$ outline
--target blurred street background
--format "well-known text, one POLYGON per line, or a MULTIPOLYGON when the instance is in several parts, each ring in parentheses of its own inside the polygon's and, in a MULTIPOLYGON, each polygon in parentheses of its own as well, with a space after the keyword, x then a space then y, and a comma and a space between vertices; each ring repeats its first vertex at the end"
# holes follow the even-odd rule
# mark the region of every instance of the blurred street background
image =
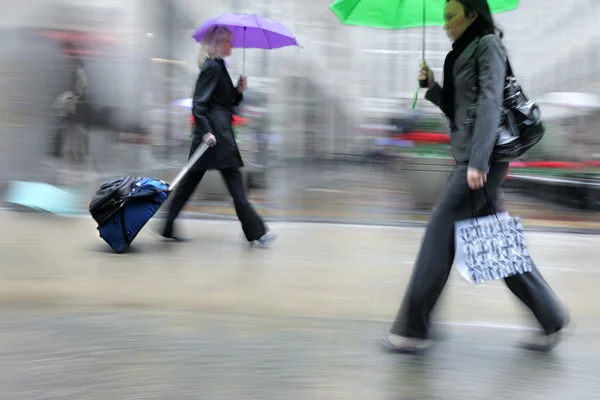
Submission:
MULTIPOLYGON (((446 136, 448 126, 440 112, 423 99, 411 110, 422 46, 420 28, 396 31, 340 25, 325 1, 225 1, 218 4, 180 0, 109 1, 93 5, 87 1, 27 0, 5 5, 1 22, 0 149, 0 188, 4 202, 10 197, 12 181, 43 182, 85 190, 76 207, 85 213, 89 196, 102 181, 129 173, 171 180, 186 159, 190 140, 190 108, 181 107, 181 99, 189 98, 198 72, 196 61, 198 47, 190 34, 203 20, 224 12, 256 13, 282 21, 296 36, 303 48, 246 51, 246 73, 251 86, 239 114, 247 119, 236 130, 246 164, 245 175, 252 200, 271 218, 291 218, 389 221, 424 220, 453 165, 446 136), (52 153, 63 140, 57 136, 63 121, 55 103, 73 78, 73 58, 81 61, 87 82, 87 105, 81 115, 88 127, 88 155, 76 164, 52 153)), ((529 97, 540 102, 548 130, 540 145, 513 166, 505 187, 509 204, 525 218, 575 224, 587 223, 597 228, 600 197, 596 180, 600 164, 600 142, 597 131, 600 120, 600 81, 597 65, 600 55, 595 24, 600 14, 600 3, 581 0, 568 2, 530 0, 522 3, 517 10, 497 15, 517 75, 529 97)), ((187 211, 212 215, 232 213, 225 187, 215 172, 204 180, 187 211)), ((450 43, 441 27, 428 27, 426 57, 439 78, 450 43)), ((236 79, 242 68, 241 49, 228 60, 231 74, 236 79)))
MULTIPOLYGON (((445 117, 420 95, 416 109, 412 109, 422 48, 421 28, 396 31, 341 25, 324 0, 103 0, 0 0, 0 227, 0 354, 2 399, 246 399, 596 399, 600 385, 598 309, 600 201, 600 4, 597 0, 523 0, 517 10, 494 16, 503 30, 512 66, 528 97, 539 102, 548 132, 535 148, 511 166, 504 188, 507 209, 523 218, 539 268, 571 309, 574 321, 566 344, 551 356, 530 356, 511 345, 531 328, 502 284, 473 287, 454 277, 439 315, 442 340, 428 359, 400 358, 379 353, 374 339, 388 329, 408 279, 425 222, 453 166, 445 117), (245 70, 249 85, 235 131, 246 166, 243 172, 251 201, 281 235, 277 248, 262 252, 249 251, 241 235, 229 195, 217 172, 209 172, 185 210, 185 228, 197 241, 183 247, 164 247, 153 237, 154 221, 143 231, 129 255, 112 255, 98 236, 86 207, 101 183, 126 174, 172 180, 186 160, 191 140, 190 109, 185 106, 197 78, 198 45, 190 35, 204 20, 226 12, 258 14, 284 22, 303 47, 246 51, 245 70), (76 74, 85 85, 86 97, 66 136, 61 136, 68 113, 65 97, 76 74), (25 202, 30 185, 57 188, 70 195, 47 206, 55 192, 37 196, 47 204, 43 207, 25 202), (64 218, 44 212, 56 209, 75 218, 64 218)), ((450 43, 441 27, 427 27, 427 60, 439 80, 450 43)), ((238 48, 226 62, 234 81, 242 72, 242 52, 238 48)))

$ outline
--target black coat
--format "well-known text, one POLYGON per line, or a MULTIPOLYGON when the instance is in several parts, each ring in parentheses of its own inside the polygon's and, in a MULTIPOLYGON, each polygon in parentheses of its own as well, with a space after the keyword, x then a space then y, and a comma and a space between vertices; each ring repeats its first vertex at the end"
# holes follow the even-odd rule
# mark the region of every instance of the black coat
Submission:
POLYGON ((190 153, 190 157, 196 149, 202 142, 203 135, 210 132, 216 137, 217 144, 213 147, 208 149, 198 162, 193 166, 192 170, 207 170, 212 169, 223 170, 243 167, 243 162, 233 133, 232 122, 233 115, 232 111, 243 99, 243 95, 239 93, 233 83, 222 59, 209 59, 203 64, 197 81, 193 98, 193 106, 192 110, 195 121, 195 125, 190 153))

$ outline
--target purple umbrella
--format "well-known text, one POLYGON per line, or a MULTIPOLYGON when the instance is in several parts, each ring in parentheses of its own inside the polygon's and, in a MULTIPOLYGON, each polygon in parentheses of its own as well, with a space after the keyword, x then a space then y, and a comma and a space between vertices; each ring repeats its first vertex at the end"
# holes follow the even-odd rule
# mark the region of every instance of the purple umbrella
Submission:
POLYGON ((269 19, 263 18, 255 14, 235 14, 227 13, 215 18, 210 19, 205 22, 194 32, 193 37, 199 43, 206 33, 212 28, 216 26, 226 26, 233 34, 233 47, 244 49, 243 62, 245 64, 245 48, 273 49, 290 46, 300 46, 297 41, 292 32, 284 26, 281 22, 269 19))

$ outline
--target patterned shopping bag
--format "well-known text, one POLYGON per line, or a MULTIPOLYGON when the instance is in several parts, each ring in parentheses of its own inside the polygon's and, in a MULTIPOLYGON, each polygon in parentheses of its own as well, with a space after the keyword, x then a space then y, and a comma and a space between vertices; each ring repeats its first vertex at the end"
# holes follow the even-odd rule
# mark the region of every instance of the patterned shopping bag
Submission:
POLYGON ((480 283, 492 280, 500 279, 532 271, 532 262, 525 241, 522 224, 520 218, 508 216, 508 213, 490 215, 485 217, 460 221, 455 224, 456 252, 455 265, 461 275, 470 283, 480 283))

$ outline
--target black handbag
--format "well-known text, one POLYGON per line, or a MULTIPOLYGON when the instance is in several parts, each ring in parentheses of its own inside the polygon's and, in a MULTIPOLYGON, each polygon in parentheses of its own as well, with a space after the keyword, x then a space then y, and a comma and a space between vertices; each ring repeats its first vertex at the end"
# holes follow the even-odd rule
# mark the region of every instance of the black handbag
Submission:
POLYGON ((494 161, 501 162, 510 162, 524 155, 527 151, 541 140, 545 133, 545 128, 541 119, 541 112, 537 103, 527 98, 514 75, 509 61, 507 59, 507 74, 505 82, 503 104, 501 108, 502 115, 496 143, 494 148, 492 157, 494 161))
POLYGON ((94 195, 89 206, 89 211, 99 226, 103 225, 107 222, 117 213, 124 203, 126 198, 131 194, 136 184, 142 179, 141 177, 127 176, 103 183, 98 191, 94 195))
MULTIPOLYGON (((501 119, 497 134, 496 144, 492 154, 492 160, 496 162, 508 162, 516 160, 524 154, 541 140, 545 133, 545 128, 541 119, 541 112, 537 103, 527 98, 515 77, 510 63, 507 58, 507 66, 504 90, 504 99, 501 108, 501 119)), ((478 72, 477 59, 475 56, 475 66, 478 72)))

